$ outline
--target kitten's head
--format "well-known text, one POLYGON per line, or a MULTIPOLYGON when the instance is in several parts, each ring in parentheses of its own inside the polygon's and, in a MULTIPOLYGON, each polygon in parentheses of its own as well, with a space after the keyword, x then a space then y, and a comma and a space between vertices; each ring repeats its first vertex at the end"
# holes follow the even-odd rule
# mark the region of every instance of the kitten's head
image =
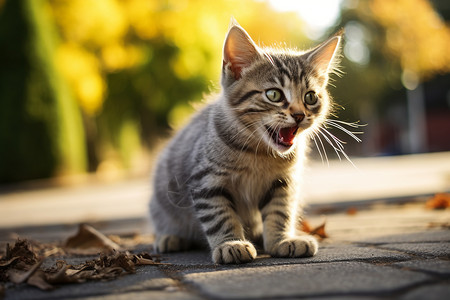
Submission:
POLYGON ((261 150, 265 148, 282 155, 292 152, 295 148, 299 135, 316 128, 324 121, 329 111, 331 99, 326 88, 330 73, 334 71, 337 66, 337 55, 342 34, 335 35, 314 49, 304 52, 296 51, 287 49, 261 48, 256 45, 245 31, 237 23, 233 22, 226 37, 223 53, 222 85, 226 101, 234 115, 247 129, 242 130, 240 134, 248 134, 247 143, 252 144, 261 150))

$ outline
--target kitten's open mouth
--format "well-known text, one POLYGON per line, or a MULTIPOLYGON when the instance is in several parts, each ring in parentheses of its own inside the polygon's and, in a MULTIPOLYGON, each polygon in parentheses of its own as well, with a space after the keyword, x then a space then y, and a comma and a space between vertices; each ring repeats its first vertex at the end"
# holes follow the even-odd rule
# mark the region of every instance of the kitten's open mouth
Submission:
POLYGON ((290 148, 294 143, 295 138, 299 127, 298 126, 294 126, 292 127, 288 127, 277 129, 267 128, 271 137, 275 144, 280 146, 283 148, 290 148))

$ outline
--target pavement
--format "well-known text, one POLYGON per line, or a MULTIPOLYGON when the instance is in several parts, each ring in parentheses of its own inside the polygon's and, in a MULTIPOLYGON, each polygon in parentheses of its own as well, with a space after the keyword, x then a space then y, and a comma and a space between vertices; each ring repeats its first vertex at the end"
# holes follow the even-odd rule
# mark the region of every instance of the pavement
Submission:
MULTIPOLYGON (((311 201, 305 218, 312 227, 325 223, 326 238, 321 241, 318 254, 313 258, 290 259, 272 258, 262 253, 251 263, 240 265, 212 265, 208 251, 199 251, 162 255, 161 260, 167 264, 138 267, 135 274, 123 276, 116 280, 62 285, 52 291, 42 291, 26 285, 8 286, 3 299, 387 299, 450 299, 450 209, 435 210, 426 207, 425 203, 434 193, 450 191, 450 153, 364 160, 355 160, 358 170, 333 162, 330 167, 318 164, 311 168, 309 193, 311 201), (321 180, 330 186, 326 194, 323 188, 314 195, 314 189, 321 180)), ((147 179, 138 178, 124 181, 101 183, 90 180, 86 183, 60 187, 9 187, 0 189, 0 244, 13 241, 18 237, 46 241, 62 240, 76 232, 78 222, 88 222, 104 234, 150 234, 146 219, 147 201, 150 190, 147 179)), ((68 263, 89 259, 89 257, 65 257, 68 263)), ((135 251, 151 251, 151 245, 143 243, 135 251)), ((49 257, 45 264, 50 265, 61 257, 49 257)))

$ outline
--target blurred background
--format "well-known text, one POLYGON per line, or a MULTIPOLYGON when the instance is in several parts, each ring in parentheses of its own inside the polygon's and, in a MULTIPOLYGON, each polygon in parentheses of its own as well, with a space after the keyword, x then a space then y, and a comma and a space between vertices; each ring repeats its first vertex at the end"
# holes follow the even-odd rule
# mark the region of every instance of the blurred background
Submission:
MULTIPOLYGON (((446 0, 350 0, 322 1, 216 0, 0 0, 0 185, 42 178, 58 178, 82 174, 108 177, 117 174, 149 176, 153 158, 160 144, 184 123, 208 94, 218 92, 223 41, 232 15, 246 29, 255 41, 263 45, 278 44, 305 49, 312 47, 341 28, 345 28, 342 68, 346 75, 335 79, 330 91, 339 106, 336 115, 340 120, 364 124, 361 144, 333 130, 336 135, 348 142, 346 149, 350 157, 368 157, 446 151, 450 150, 450 3, 446 0)), ((336 158, 330 147, 328 158, 336 158)))

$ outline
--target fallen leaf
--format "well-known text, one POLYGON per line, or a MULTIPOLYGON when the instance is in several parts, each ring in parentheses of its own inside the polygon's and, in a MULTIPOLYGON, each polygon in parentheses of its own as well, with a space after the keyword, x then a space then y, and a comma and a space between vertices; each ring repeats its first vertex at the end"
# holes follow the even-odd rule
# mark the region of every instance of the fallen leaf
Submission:
POLYGON ((8 267, 14 262, 20 258, 21 257, 17 256, 15 257, 14 257, 6 261, 2 262, 0 260, 0 268, 7 267, 8 267))
POLYGON ((22 261, 26 264, 31 265, 35 264, 37 261, 37 257, 35 253, 29 248, 31 248, 29 243, 25 240, 20 240, 20 239, 15 243, 14 247, 10 247, 9 243, 6 246, 6 254, 5 259, 8 260, 14 257, 19 257, 21 262, 22 261))
POLYGON ((430 209, 445 209, 449 207, 450 207, 450 194, 440 193, 438 193, 436 194, 426 202, 426 207, 430 209))
POLYGON ((328 236, 325 231, 325 229, 326 221, 322 222, 324 223, 314 228, 311 227, 309 223, 305 220, 302 220, 300 230, 311 235, 314 235, 319 238, 322 239, 328 238, 328 236))
POLYGON ((71 237, 67 239, 65 243, 65 247, 71 249, 80 249, 83 251, 75 252, 81 254, 95 254, 104 251, 110 253, 115 250, 119 251, 122 250, 119 245, 108 238, 103 234, 91 226, 85 224, 81 224, 76 235, 71 237))
POLYGON ((27 284, 34 286, 42 290, 51 290, 55 288, 54 286, 49 283, 48 282, 45 274, 42 270, 38 270, 27 280, 27 284))
POLYGON ((73 275, 69 275, 71 272, 68 273, 67 271, 71 266, 67 264, 64 261, 65 265, 61 266, 57 272, 52 274, 47 274, 46 279, 46 281, 52 284, 71 283, 78 282, 82 282, 77 277, 73 275))
POLYGON ((302 220, 301 222, 301 226, 300 230, 306 233, 310 233, 311 231, 311 226, 309 224, 306 220, 302 220))
POLYGON ((323 224, 313 229, 310 233, 311 235, 315 235, 322 239, 328 238, 328 236, 325 231, 325 227, 326 223, 324 220, 323 224))
POLYGON ((13 269, 10 269, 7 273, 9 278, 11 282, 18 284, 25 282, 31 277, 31 275, 37 271, 43 262, 44 260, 42 259, 31 267, 30 269, 24 272, 13 269))
POLYGON ((154 255, 153 257, 149 254, 145 252, 134 255, 133 256, 133 262, 137 265, 156 265, 167 264, 165 263, 161 263, 159 259, 154 260, 154 255))
POLYGON ((349 215, 356 215, 358 211, 355 207, 350 207, 346 210, 346 214, 349 215))
POLYGON ((0 282, 9 282, 17 284, 24 283, 34 286, 42 290, 50 290, 61 284, 76 283, 99 280, 113 280, 124 275, 136 272, 136 266, 147 265, 155 265, 162 264, 147 252, 142 252, 138 254, 131 254, 127 251, 123 251, 121 247, 90 226, 82 225, 76 235, 70 238, 65 242, 65 246, 72 251, 67 252, 53 244, 45 244, 24 240, 17 240, 14 246, 6 245, 6 255, 0 259, 0 282), (91 250, 95 249, 97 255, 100 252, 99 258, 88 260, 81 264, 77 265, 72 265, 61 259, 56 261, 53 266, 46 268, 42 268, 42 263, 48 255, 69 255, 73 253, 72 249, 85 250, 91 250), (80 248, 72 248, 70 247, 82 247, 80 248))

